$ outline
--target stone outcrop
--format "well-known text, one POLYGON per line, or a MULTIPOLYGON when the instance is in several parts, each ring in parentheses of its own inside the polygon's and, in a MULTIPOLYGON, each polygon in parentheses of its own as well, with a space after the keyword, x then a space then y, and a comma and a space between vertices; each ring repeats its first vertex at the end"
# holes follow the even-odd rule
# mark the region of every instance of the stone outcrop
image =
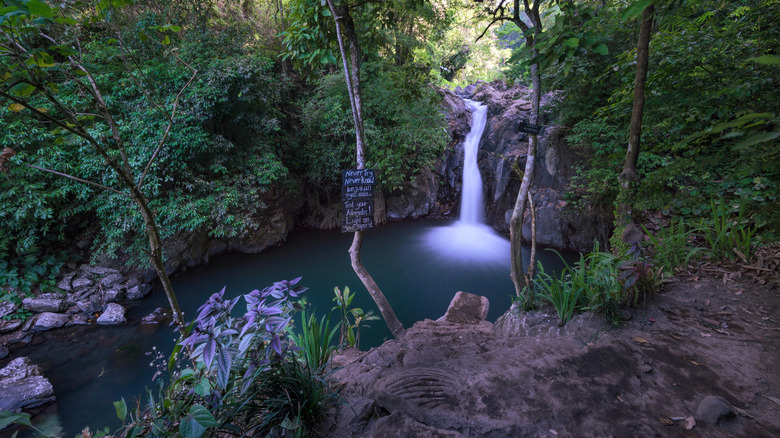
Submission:
POLYGON ((23 412, 33 412, 55 401, 53 388, 50 382, 43 376, 39 367, 35 365, 26 357, 21 357, 13 360, 4 368, 0 369, 0 411, 23 412))

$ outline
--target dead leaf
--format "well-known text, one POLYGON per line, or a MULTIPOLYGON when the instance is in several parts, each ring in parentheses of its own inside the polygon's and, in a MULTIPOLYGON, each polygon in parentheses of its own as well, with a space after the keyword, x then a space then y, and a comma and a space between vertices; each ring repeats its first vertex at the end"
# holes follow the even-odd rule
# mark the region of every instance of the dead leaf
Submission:
POLYGON ((734 410, 739 414, 747 418, 752 419, 754 418, 743 409, 734 407, 734 410))
POLYGON ((696 423, 695 419, 691 416, 688 416, 683 422, 683 426, 685 430, 691 430, 695 427, 696 423))
POLYGON ((701 366, 701 364, 695 361, 685 358, 683 358, 683 360, 688 362, 692 364, 697 366, 701 366))
POLYGON ((660 421, 665 425, 669 426, 670 425, 674 425, 674 421, 671 418, 667 417, 660 417, 660 421))
POLYGON ((7 108, 14 112, 19 112, 26 108, 22 105, 17 103, 13 103, 7 108))
POLYGON ((705 305, 708 306, 709 306, 711 301, 709 300, 711 299, 705 299, 705 305))
POLYGON ((557 436, 558 434, 558 432, 553 429, 549 429, 549 431, 553 436, 557 436))
POLYGON ((633 340, 638 343, 644 343, 648 344, 651 343, 647 340, 643 338, 639 337, 632 337, 632 341, 633 340))
POLYGON ((740 258, 743 262, 747 263, 747 258, 744 253, 741 252, 735 248, 733 248, 733 250, 740 258))
POLYGON ((694 289, 699 289, 703 286, 700 284, 696 284, 695 286, 694 284, 694 289))
POLYGON ((711 337, 711 334, 702 332, 700 333, 701 335, 701 337, 711 337))
POLYGON ((741 295, 743 292, 743 290, 739 290, 735 292, 735 295, 741 295))
POLYGON ((727 283, 728 279, 728 274, 726 273, 724 273, 722 281, 724 284, 727 283))
POLYGON ((624 400, 622 396, 618 394, 617 396, 617 400, 621 402, 622 403, 624 403, 624 400))

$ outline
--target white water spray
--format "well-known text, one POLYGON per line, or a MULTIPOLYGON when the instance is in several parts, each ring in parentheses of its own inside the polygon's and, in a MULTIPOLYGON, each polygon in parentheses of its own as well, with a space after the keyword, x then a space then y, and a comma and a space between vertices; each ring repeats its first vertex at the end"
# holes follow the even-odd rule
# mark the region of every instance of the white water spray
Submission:
POLYGON ((425 244, 437 253, 450 259, 464 261, 497 263, 508 266, 510 258, 510 245, 507 239, 499 235, 483 223, 484 210, 482 190, 482 181, 477 162, 478 148, 486 123, 487 107, 477 102, 465 100, 467 106, 472 112, 472 127, 464 142, 464 166, 462 187, 460 219, 450 226, 434 228, 425 237, 425 244))

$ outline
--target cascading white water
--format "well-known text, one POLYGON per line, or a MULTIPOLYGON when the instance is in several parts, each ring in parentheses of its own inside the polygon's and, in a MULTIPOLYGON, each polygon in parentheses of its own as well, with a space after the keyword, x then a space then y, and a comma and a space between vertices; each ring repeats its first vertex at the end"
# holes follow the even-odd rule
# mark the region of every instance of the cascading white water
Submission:
POLYGON ((480 172, 477 163, 477 158, 479 146, 486 122, 487 106, 474 101, 466 100, 467 107, 472 111, 472 127, 464 142, 464 164, 462 185, 460 221, 467 224, 478 224, 482 223, 483 208, 482 181, 480 172))
POLYGON ((469 262, 483 262, 508 266, 510 259, 510 245, 508 240, 483 223, 484 210, 482 190, 482 181, 477 162, 478 148, 486 123, 487 107, 477 102, 465 100, 467 106, 472 112, 472 127, 464 142, 464 165, 461 202, 460 220, 449 226, 434 228, 425 235, 425 245, 438 255, 453 260, 469 262))

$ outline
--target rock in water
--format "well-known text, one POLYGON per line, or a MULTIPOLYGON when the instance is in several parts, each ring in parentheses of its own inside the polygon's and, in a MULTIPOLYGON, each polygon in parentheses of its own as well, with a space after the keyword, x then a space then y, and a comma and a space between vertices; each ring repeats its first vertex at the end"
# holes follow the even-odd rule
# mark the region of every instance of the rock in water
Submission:
POLYGON ((52 385, 42 374, 40 368, 32 363, 27 357, 20 357, 12 361, 4 368, 0 370, 0 411, 7 411, 16 412, 33 410, 53 402, 55 399, 52 385))
POLYGON ((125 315, 125 309, 121 305, 112 302, 107 304, 105 311, 100 316, 97 320, 97 324, 104 325, 123 324, 127 322, 125 315))

